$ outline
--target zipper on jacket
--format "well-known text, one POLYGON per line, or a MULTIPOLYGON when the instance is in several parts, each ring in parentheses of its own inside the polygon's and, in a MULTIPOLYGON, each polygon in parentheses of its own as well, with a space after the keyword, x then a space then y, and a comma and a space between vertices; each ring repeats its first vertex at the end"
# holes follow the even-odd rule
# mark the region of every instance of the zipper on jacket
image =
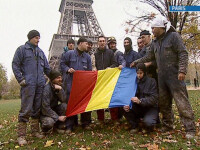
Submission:
POLYGON ((104 71, 104 64, 103 53, 102 54, 102 59, 103 69, 104 71))

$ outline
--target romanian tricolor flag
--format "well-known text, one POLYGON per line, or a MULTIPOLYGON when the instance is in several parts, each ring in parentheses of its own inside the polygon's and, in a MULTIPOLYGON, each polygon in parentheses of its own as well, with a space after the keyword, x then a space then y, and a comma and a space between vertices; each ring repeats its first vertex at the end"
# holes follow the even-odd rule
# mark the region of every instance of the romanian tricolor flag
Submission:
POLYGON ((124 69, 120 70, 117 68, 109 68, 109 69, 97 71, 76 71, 73 76, 72 88, 71 91, 66 113, 67 117, 75 115, 80 113, 101 109, 117 107, 120 107, 131 104, 131 97, 135 96, 137 86, 136 81, 136 71, 135 69, 127 68, 122 68, 124 69))

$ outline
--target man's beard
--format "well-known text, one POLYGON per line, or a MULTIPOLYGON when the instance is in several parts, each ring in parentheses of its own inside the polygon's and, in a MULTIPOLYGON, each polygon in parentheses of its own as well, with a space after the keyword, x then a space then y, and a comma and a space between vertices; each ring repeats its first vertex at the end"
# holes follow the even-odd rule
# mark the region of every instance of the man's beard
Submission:
POLYGON ((128 51, 132 49, 131 45, 124 45, 125 51, 128 51))

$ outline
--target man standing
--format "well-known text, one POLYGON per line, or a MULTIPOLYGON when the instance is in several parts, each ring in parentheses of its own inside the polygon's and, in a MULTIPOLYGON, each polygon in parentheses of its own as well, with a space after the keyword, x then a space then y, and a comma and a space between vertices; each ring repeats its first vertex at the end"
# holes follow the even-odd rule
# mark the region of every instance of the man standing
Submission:
MULTIPOLYGON (((115 60, 113 51, 106 48, 106 38, 104 36, 100 36, 99 38, 98 36, 98 48, 95 54, 95 62, 97 70, 103 70, 110 67, 112 68, 117 67, 117 62, 115 60)), ((97 110, 97 114, 99 122, 102 123, 104 122, 104 109, 100 109, 102 110, 97 110)))
MULTIPOLYGON (((66 55, 64 54, 70 50, 74 50, 75 45, 75 41, 73 39, 69 39, 67 42, 67 46, 65 48, 64 46, 64 51, 61 55, 58 63, 59 63, 59 65, 60 65, 60 61, 61 58, 62 60, 63 55, 66 55)), ((68 77, 69 77, 65 72, 63 75, 63 82, 62 86, 65 92, 67 92, 67 87, 68 77)), ((59 70, 62 72, 60 67, 59 66, 59 70)), ((66 94, 67 96, 67 93, 66 94)))
POLYGON ((15 76, 18 82, 21 86, 21 107, 18 118, 18 131, 17 129, 18 137, 18 141, 19 145, 23 145, 27 144, 26 138, 26 134, 27 122, 28 122, 30 117, 32 118, 31 123, 31 125, 32 135, 38 137, 38 138, 42 138, 43 136, 39 134, 39 120, 40 114, 41 100, 43 88, 45 84, 45 80, 44 73, 48 76, 50 71, 49 65, 43 51, 38 47, 40 36, 39 32, 35 30, 31 30, 28 34, 27 36, 28 38, 28 42, 24 43, 26 44, 21 46, 16 50, 12 63, 12 68, 15 76))
MULTIPOLYGON (((143 49, 139 52, 139 58, 144 57, 149 50, 150 52, 150 48, 152 41, 150 32, 146 30, 143 30, 140 34, 140 36, 144 45, 143 49)), ((145 63, 145 65, 147 68, 147 74, 148 76, 153 78, 156 79, 157 82, 157 73, 156 68, 157 70, 156 62, 155 60, 150 62, 145 63)))
POLYGON ((88 40, 88 46, 86 52, 87 53, 90 55, 92 64, 92 70, 95 71, 96 71, 95 60, 95 58, 94 53, 92 49, 93 46, 93 42, 89 39, 88 40))
POLYGON ((75 41, 73 39, 69 39, 67 42, 67 46, 65 47, 64 48, 64 52, 67 52, 69 50, 74 50, 75 45, 75 41))
MULTIPOLYGON (((62 72, 64 76, 64 78, 66 74, 68 76, 67 85, 67 101, 68 101, 71 89, 73 77, 73 73, 77 70, 81 70, 90 71, 92 70, 91 59, 89 55, 85 52, 87 49, 88 44, 86 39, 82 37, 79 39, 77 43, 78 47, 73 51, 69 51, 62 56, 60 66, 62 72)), ((86 112, 86 113, 81 114, 81 122, 83 129, 91 123, 91 114, 90 112, 86 112)), ((71 119, 74 120, 74 124, 69 127, 68 130, 72 130, 75 124, 76 125, 78 122, 78 117, 76 116, 72 116, 71 119)))
MULTIPOLYGON (((122 52, 118 50, 116 46, 117 46, 117 43, 115 37, 109 37, 108 40, 108 48, 114 52, 114 56, 119 68, 120 69, 121 69, 126 66, 126 63, 122 52)), ((120 110, 120 108, 110 108, 109 111, 110 109, 111 120, 113 120, 115 124, 119 124, 119 119, 122 118, 122 114, 120 110)))
POLYGON ((167 131, 173 129, 174 115, 172 109, 172 99, 174 99, 182 122, 185 128, 186 134, 186 138, 190 139, 195 137, 195 130, 194 115, 193 111, 188 99, 188 95, 185 83, 184 82, 185 76, 187 72, 188 58, 188 54, 186 49, 179 34, 175 32, 172 32, 170 24, 166 19, 161 16, 154 19, 152 23, 152 32, 156 38, 152 43, 150 51, 147 55, 140 59, 133 62, 130 66, 133 66, 140 62, 147 62, 151 61, 156 60, 158 69, 158 73, 159 95, 159 103, 160 111, 163 116, 162 120, 163 126, 163 131, 167 131))
POLYGON ((67 126, 66 119, 66 106, 67 108, 65 93, 61 86, 62 84, 62 77, 60 72, 53 70, 52 70, 49 75, 50 81, 49 83, 45 85, 43 93, 42 102, 42 109, 41 107, 42 113, 40 119, 41 120, 42 128, 43 132, 46 133, 51 129, 54 128, 56 128, 59 133, 65 132, 66 124, 67 126), (60 104, 57 103, 61 102, 60 103, 60 104))
POLYGON ((140 53, 144 46, 144 44, 140 36, 137 40, 138 49, 138 53, 140 53))
POLYGON ((114 56, 116 61, 117 62, 120 69, 121 69, 126 66, 126 63, 122 52, 118 50, 116 46, 117 46, 117 43, 115 38, 114 37, 110 37, 109 39, 108 37, 108 48, 114 52, 114 56))
POLYGON ((124 46, 125 50, 124 54, 124 58, 126 62, 126 67, 130 67, 130 64, 134 61, 138 59, 138 53, 137 52, 133 50, 132 45, 132 40, 128 37, 127 36, 124 40, 124 46))

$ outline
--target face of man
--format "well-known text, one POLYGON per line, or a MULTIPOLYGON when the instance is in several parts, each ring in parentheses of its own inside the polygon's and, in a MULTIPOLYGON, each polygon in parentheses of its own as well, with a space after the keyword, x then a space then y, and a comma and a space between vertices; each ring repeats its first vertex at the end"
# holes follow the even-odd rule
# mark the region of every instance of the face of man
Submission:
POLYGON ((161 35, 165 32, 164 28, 156 27, 152 27, 152 32, 155 37, 159 37, 161 35))
POLYGON ((117 49, 116 46, 117 44, 115 42, 111 42, 109 45, 110 49, 112 50, 116 50, 117 49))
POLYGON ((140 51, 144 46, 144 44, 142 40, 142 39, 138 39, 137 42, 137 44, 140 51))
POLYGON ((30 43, 36 46, 38 46, 39 40, 40 40, 40 36, 37 36, 33 37, 31 40, 30 38, 30 43))
POLYGON ((128 46, 130 44, 129 40, 124 40, 124 46, 128 46))
POLYGON ((142 79, 144 76, 144 72, 142 70, 138 70, 137 73, 137 77, 138 79, 142 79))
POLYGON ((61 87, 62 83, 62 76, 59 76, 53 80, 52 83, 58 85, 60 85, 61 87))
POLYGON ((92 43, 88 43, 87 51, 91 51, 92 49, 93 44, 92 43))
POLYGON ((74 50, 74 44, 72 43, 68 43, 67 48, 68 46, 68 50, 74 50))
POLYGON ((144 44, 145 45, 149 44, 149 43, 151 39, 150 35, 142 35, 141 38, 144 44))
POLYGON ((88 43, 89 42, 82 42, 78 45, 80 45, 79 50, 82 51, 87 51, 88 43))
POLYGON ((98 47, 100 50, 104 50, 106 46, 106 41, 104 37, 100 37, 98 40, 98 47))

